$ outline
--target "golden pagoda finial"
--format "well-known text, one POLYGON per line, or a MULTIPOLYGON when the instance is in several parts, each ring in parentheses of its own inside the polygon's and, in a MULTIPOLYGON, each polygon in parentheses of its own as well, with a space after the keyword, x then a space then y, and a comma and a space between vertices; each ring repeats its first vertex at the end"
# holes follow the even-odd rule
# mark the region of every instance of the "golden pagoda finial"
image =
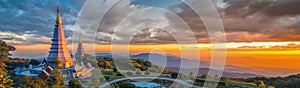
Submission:
POLYGON ((58 5, 57 10, 57 14, 56 23, 58 24, 62 24, 62 21, 60 15, 60 7, 58 5))
POLYGON ((79 43, 82 43, 82 36, 80 32, 79 43))

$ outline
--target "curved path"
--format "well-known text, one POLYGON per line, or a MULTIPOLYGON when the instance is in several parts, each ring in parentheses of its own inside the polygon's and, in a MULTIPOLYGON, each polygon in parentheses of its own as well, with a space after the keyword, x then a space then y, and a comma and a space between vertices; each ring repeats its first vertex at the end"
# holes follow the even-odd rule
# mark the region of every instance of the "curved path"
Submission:
POLYGON ((109 86, 110 84, 122 81, 129 80, 146 79, 156 79, 165 80, 172 81, 188 86, 194 88, 204 88, 202 87, 196 86, 184 81, 176 79, 168 78, 154 77, 126 77, 128 78, 123 78, 110 81, 103 84, 99 86, 99 88, 103 88, 109 86))

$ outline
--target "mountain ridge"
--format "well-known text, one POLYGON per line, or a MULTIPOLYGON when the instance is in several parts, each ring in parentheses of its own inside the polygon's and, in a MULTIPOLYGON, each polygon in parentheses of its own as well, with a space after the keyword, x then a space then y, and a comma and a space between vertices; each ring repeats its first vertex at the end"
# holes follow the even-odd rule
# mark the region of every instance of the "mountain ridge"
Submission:
MULTIPOLYGON (((154 64, 160 66, 165 67, 166 69, 174 71, 179 72, 179 68, 185 72, 187 72, 184 74, 189 74, 189 72, 198 73, 197 75, 202 75, 207 73, 209 71, 207 70, 218 71, 214 69, 209 69, 210 65, 210 63, 204 61, 194 60, 184 58, 180 58, 175 56, 169 55, 164 55, 153 53, 142 53, 133 55, 117 54, 111 55, 113 54, 107 53, 99 53, 95 55, 98 57, 117 58, 125 58, 128 56, 132 59, 143 59, 149 61, 154 64), (185 62, 184 65, 181 65, 181 62, 185 62)), ((262 75, 254 74, 256 73, 249 72, 249 69, 233 66, 227 65, 224 68, 223 72, 223 76, 225 77, 234 78, 247 78, 258 77, 262 77, 262 75)))

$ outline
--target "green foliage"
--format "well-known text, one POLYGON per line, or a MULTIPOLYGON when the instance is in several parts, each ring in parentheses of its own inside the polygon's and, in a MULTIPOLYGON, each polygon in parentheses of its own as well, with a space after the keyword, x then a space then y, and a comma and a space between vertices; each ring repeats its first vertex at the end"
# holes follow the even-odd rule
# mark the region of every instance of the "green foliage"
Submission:
POLYGON ((5 77, 2 75, 0 75, 0 88, 10 87, 13 83, 13 82, 9 77, 5 77))
POLYGON ((114 73, 115 72, 118 72, 118 68, 113 68, 114 73))
POLYGON ((127 83, 126 82, 124 83, 119 84, 116 86, 119 86, 121 88, 139 88, 134 85, 135 84, 127 83))
POLYGON ((151 67, 151 62, 148 61, 143 59, 135 59, 136 62, 142 65, 147 67, 151 67))
POLYGON ((110 76, 104 76, 104 77, 107 82, 110 78, 110 76))
POLYGON ((41 78, 26 76, 22 76, 24 77, 17 77, 15 78, 15 82, 13 86, 16 87, 33 88, 48 88, 48 87, 47 83, 43 80, 39 79, 41 78))
POLYGON ((163 69, 163 74, 171 74, 172 72, 172 71, 165 69, 163 69))
POLYGON ((112 71, 102 71, 102 74, 107 75, 113 75, 114 72, 112 71))
POLYGON ((171 77, 175 79, 177 78, 179 74, 175 72, 173 72, 172 74, 171 72, 171 77))
POLYGON ((5 65, 4 60, 8 59, 8 56, 12 55, 8 52, 12 51, 17 50, 12 46, 7 45, 4 41, 0 40, 0 87, 10 87, 13 83, 13 81, 6 76, 7 74, 7 70, 5 69, 6 67, 6 63, 5 65))
POLYGON ((113 67, 112 60, 100 58, 101 59, 96 60, 98 61, 98 65, 100 68, 107 69, 112 69, 113 67))
POLYGON ((62 76, 61 70, 59 69, 54 69, 54 71, 52 73, 53 77, 54 75, 55 81, 52 81, 48 83, 50 84, 52 88, 65 88, 62 76))
POLYGON ((144 71, 148 69, 148 68, 149 67, 142 66, 138 68, 142 71, 144 71))
POLYGON ((115 75, 118 76, 125 76, 119 72, 115 75))
POLYGON ((8 72, 8 76, 9 74, 10 76, 14 74, 15 72, 14 73, 15 68, 20 67, 24 67, 29 65, 29 63, 27 63, 27 60, 23 60, 20 59, 16 60, 13 61, 12 59, 12 62, 5 62, 6 66, 6 70, 10 71, 8 72))
POLYGON ((204 74, 200 77, 203 78, 213 78, 211 76, 207 74, 204 74))
POLYGON ((232 80, 226 77, 221 77, 221 80, 226 81, 230 81, 232 80))
POLYGON ((80 80, 70 80, 69 83, 69 87, 72 88, 83 88, 80 82, 80 80))
POLYGON ((296 74, 298 75, 292 75, 285 77, 270 77, 272 78, 258 77, 254 78, 242 79, 240 80, 247 82, 253 82, 257 83, 258 86, 264 86, 264 85, 268 87, 269 86, 274 86, 276 88, 299 88, 300 86, 300 74, 296 74), (262 84, 261 82, 260 84, 260 80, 264 83, 262 84))
POLYGON ((137 63, 132 65, 134 65, 134 66, 142 71, 148 70, 149 66, 150 68, 152 64, 150 64, 152 63, 148 61, 143 59, 133 59, 130 61, 135 62, 137 63))
MULTIPOLYGON (((150 66, 151 68, 151 62, 141 59, 130 59, 129 61, 126 59, 120 59, 114 60, 111 58, 98 58, 97 60, 98 64, 98 68, 99 67, 102 69, 113 69, 114 72, 118 72, 119 69, 115 66, 115 63, 118 63, 113 61, 120 61, 124 63, 125 64, 118 64, 118 66, 128 66, 128 64, 132 64, 135 68, 140 70, 143 71, 147 70, 150 66), (125 62, 130 62, 128 63, 125 62)), ((128 68, 130 68, 129 66, 128 68)))
POLYGON ((59 67, 60 69, 60 66, 59 66, 61 63, 61 61, 59 61, 58 57, 56 57, 54 62, 55 66, 55 67, 59 67))
POLYGON ((41 63, 37 60, 30 60, 30 63, 29 64, 35 65, 39 65, 41 63))
POLYGON ((0 59, 2 60, 3 59, 7 59, 9 55, 10 57, 11 53, 10 55, 9 51, 14 51, 17 49, 15 47, 8 45, 4 42, 5 41, 0 40, 0 59))
POLYGON ((266 87, 263 81, 260 80, 256 82, 258 87, 259 86, 262 88, 266 88, 266 87))

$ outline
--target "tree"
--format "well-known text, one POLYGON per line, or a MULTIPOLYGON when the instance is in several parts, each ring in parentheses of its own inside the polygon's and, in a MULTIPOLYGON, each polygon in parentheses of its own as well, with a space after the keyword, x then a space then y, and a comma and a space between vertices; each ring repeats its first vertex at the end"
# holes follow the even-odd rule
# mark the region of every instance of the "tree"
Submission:
POLYGON ((157 68, 160 70, 161 69, 163 72, 163 74, 169 74, 173 73, 169 70, 165 69, 157 68))
POLYGON ((33 60, 30 60, 29 64, 35 65, 39 65, 41 63, 37 60, 31 59, 33 60))
POLYGON ((211 78, 208 74, 204 74, 200 77, 203 78, 211 78))
POLYGON ((56 57, 54 63, 56 68, 60 68, 60 66, 59 66, 61 63, 61 61, 59 61, 58 57, 56 57))
POLYGON ((126 83, 121 83, 117 85, 121 88, 137 88, 134 84, 128 83, 124 82, 126 83))
POLYGON ((104 77, 107 82, 110 78, 110 76, 104 76, 104 77))
POLYGON ((14 82, 14 87, 18 87, 29 88, 48 88, 48 86, 45 81, 40 79, 41 78, 27 76, 24 76, 20 78, 19 76, 18 79, 19 81, 16 80, 15 84, 14 82))
POLYGON ((121 73, 119 72, 115 75, 118 76, 125 76, 121 73))
POLYGON ((62 73, 60 69, 56 67, 59 67, 59 65, 62 63, 58 60, 58 56, 55 60, 54 65, 55 63, 56 68, 52 71, 54 72, 51 72, 51 73, 55 79, 55 81, 54 82, 50 82, 51 87, 54 88, 65 88, 62 76, 62 73))
POLYGON ((177 78, 179 74, 175 72, 173 72, 172 74, 171 72, 171 77, 175 79, 177 78))
POLYGON ((221 80, 226 81, 230 81, 230 79, 226 77, 221 77, 221 80))
POLYGON ((113 72, 118 72, 118 68, 113 68, 113 72))
MULTIPOLYGON (((39 86, 39 88, 48 88, 48 87, 47 83, 43 80, 39 78, 35 77, 33 78, 32 79, 33 83, 34 81, 34 85, 39 86)), ((35 86, 35 88, 36 88, 36 87, 35 86)))
POLYGON ((112 64, 108 61, 105 61, 105 69, 111 69, 112 68, 112 64))
POLYGON ((256 83, 258 87, 259 86, 262 88, 266 88, 266 87, 263 81, 262 80, 258 80, 256 83))
POLYGON ((55 88, 65 88, 62 76, 61 77, 62 74, 60 69, 54 69, 54 72, 52 73, 55 79, 55 81, 51 83, 53 85, 50 87, 55 88))
MULTIPOLYGON (((6 77, 2 75, 0 75, 0 88, 4 88, 12 86, 13 82, 10 78, 11 77, 6 77)), ((5 73, 5 75, 6 75, 6 74, 5 73)))
POLYGON ((8 45, 4 42, 5 41, 0 40, 0 57, 1 61, 3 59, 8 59, 8 56, 11 56, 10 51, 15 51, 16 50, 15 47, 8 45))
POLYGON ((82 84, 81 86, 80 80, 70 80, 69 83, 69 87, 72 88, 82 88, 82 84))
POLYGON ((10 79, 11 78, 6 76, 7 74, 6 66, 4 62, 4 60, 7 60, 9 56, 10 56, 12 55, 8 52, 16 50, 15 47, 7 45, 4 41, 0 40, 0 86, 1 88, 6 87, 10 87, 13 83, 14 82, 10 79))
POLYGON ((149 68, 145 66, 141 66, 140 68, 139 66, 140 71, 144 71, 148 69, 149 68))

